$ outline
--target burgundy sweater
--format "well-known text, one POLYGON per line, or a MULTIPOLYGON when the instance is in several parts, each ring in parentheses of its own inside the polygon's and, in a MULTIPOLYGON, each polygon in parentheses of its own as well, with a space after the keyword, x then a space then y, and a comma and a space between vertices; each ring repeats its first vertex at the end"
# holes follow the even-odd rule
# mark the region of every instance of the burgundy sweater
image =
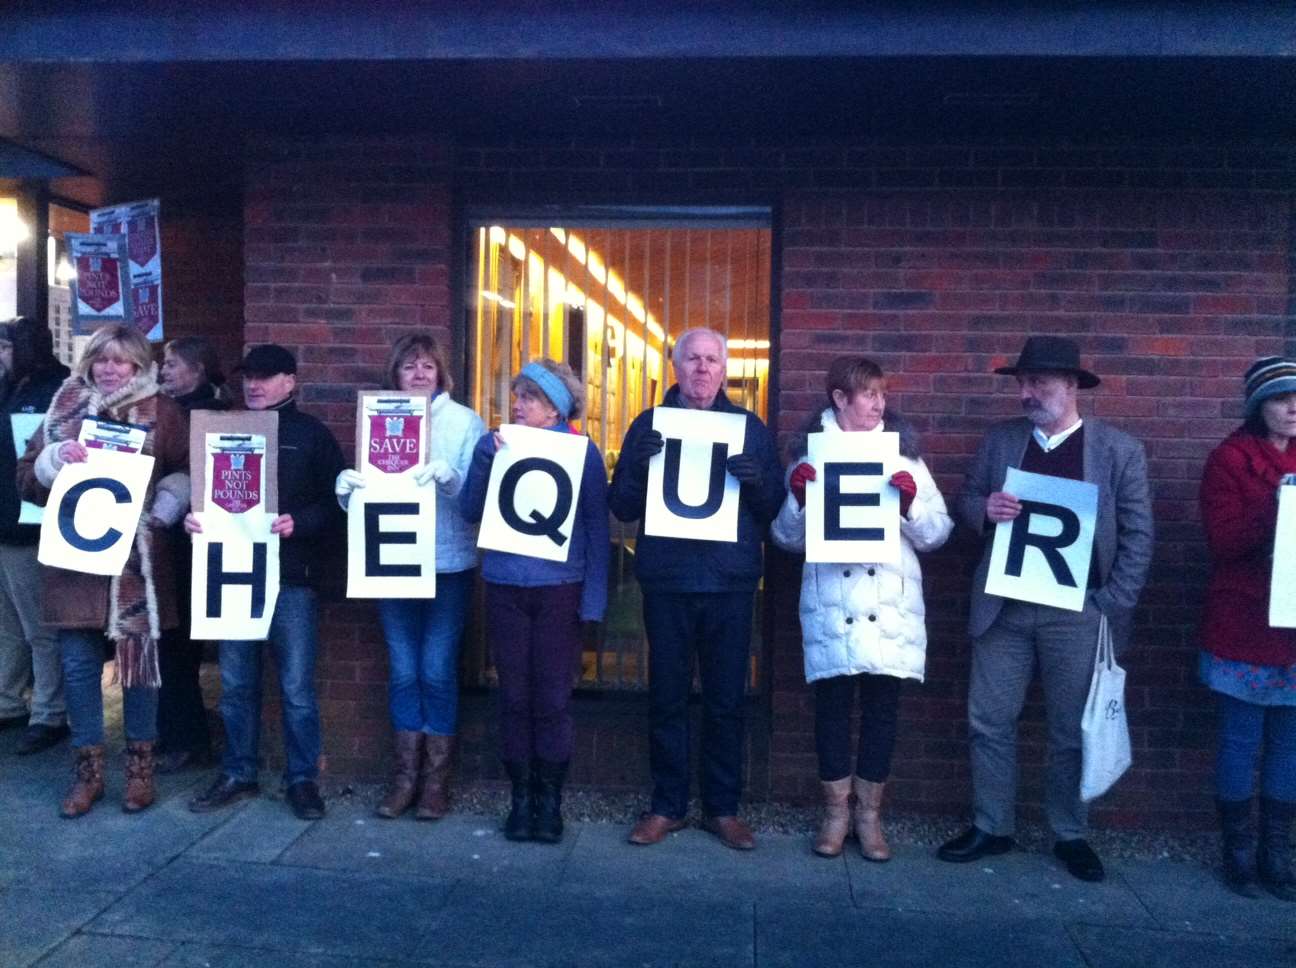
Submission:
POLYGON ((1282 475, 1296 472, 1296 445, 1281 453, 1264 439, 1238 429, 1209 455, 1200 488, 1201 513, 1212 561, 1202 633, 1202 647, 1223 658, 1265 665, 1296 664, 1296 629, 1269 628, 1268 621, 1269 594, 1277 510, 1277 488, 1282 475))

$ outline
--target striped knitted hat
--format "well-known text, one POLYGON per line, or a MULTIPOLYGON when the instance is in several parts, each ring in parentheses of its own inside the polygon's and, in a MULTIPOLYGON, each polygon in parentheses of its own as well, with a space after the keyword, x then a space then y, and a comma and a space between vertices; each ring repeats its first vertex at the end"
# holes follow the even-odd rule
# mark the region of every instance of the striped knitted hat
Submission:
POLYGON ((1244 376, 1246 398, 1245 411, 1248 417, 1255 416, 1264 401, 1274 396, 1290 392, 1296 392, 1296 360, 1274 356, 1257 360, 1246 372, 1244 376))

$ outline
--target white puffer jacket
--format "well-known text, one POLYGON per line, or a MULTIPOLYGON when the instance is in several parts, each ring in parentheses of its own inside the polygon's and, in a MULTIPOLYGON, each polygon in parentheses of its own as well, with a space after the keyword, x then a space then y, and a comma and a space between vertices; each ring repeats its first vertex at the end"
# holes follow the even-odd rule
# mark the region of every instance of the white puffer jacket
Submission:
MULTIPOLYGON (((922 458, 901 457, 897 470, 907 470, 917 483, 917 494, 901 524, 901 555, 899 563, 804 564, 800 604, 806 681, 865 673, 922 681, 925 667, 926 632, 921 570, 916 551, 932 551, 945 543, 954 525, 939 491, 922 458)), ((772 539, 779 547, 792 552, 805 552, 805 512, 790 492, 771 528, 772 539)), ((825 433, 841 432, 831 407, 822 412, 822 426, 825 433)), ((790 470, 803 461, 804 457, 792 463, 790 470)))

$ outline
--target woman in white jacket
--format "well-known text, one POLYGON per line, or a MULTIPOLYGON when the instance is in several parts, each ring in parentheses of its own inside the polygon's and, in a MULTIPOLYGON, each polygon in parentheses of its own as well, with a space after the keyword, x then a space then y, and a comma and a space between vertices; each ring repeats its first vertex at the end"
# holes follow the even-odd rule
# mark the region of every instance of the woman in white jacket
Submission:
MULTIPOLYGON (((436 486, 436 597, 431 599, 382 599, 377 607, 389 653, 389 707, 395 735, 395 767, 389 788, 376 809, 377 816, 394 819, 416 804, 416 819, 437 820, 448 812, 449 769, 455 742, 458 701, 458 662, 477 562, 477 528, 461 517, 458 498, 475 446, 484 431, 483 421, 474 411, 450 399, 453 382, 440 347, 430 334, 416 332, 401 337, 394 345, 389 359, 388 386, 401 391, 428 391, 432 396, 429 411, 429 462, 413 474, 417 484, 436 486)), ((365 485, 359 472, 347 469, 340 473, 336 485, 339 502, 345 508, 354 489, 365 485)))
MULTIPOLYGON (((826 813, 812 849, 821 856, 838 857, 851 826, 851 793, 855 797, 854 828, 864 858, 884 862, 891 857, 880 823, 880 807, 894 749, 900 688, 904 679, 923 680, 926 644, 925 611, 917 552, 935 550, 945 542, 954 526, 942 497, 919 453, 916 433, 899 415, 885 413, 885 377, 877 364, 861 356, 835 359, 827 373, 828 406, 812 421, 807 433, 899 432, 900 465, 888 482, 900 492, 901 554, 899 563, 804 564, 800 605, 806 679, 814 684, 816 749, 826 813), (856 691, 861 698, 860 733, 854 767, 851 763, 849 724, 856 691)), ((802 440, 794 452, 801 455, 789 473, 789 493, 772 528, 773 541, 786 551, 805 552, 805 483, 817 477, 802 440)))

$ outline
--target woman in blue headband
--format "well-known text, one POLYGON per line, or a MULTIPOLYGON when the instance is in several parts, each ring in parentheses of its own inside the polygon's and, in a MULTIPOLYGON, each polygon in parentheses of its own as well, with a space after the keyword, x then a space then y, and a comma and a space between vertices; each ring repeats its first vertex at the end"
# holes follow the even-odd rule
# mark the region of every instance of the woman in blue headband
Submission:
MULTIPOLYGON (((559 562, 492 550, 482 552, 482 575, 485 582, 487 634, 499 681, 501 754, 512 784, 511 808, 504 825, 506 838, 556 843, 562 838, 561 794, 575 740, 569 703, 583 637, 582 624, 602 621, 606 607, 610 547, 606 471, 598 447, 588 441, 567 561, 559 562)), ((526 364, 511 383, 513 423, 568 434, 578 433, 569 422, 580 415, 585 389, 568 365, 544 359, 526 364)), ((502 443, 499 434, 486 433, 477 444, 460 500, 464 517, 477 523, 482 517, 493 460, 502 443)))

